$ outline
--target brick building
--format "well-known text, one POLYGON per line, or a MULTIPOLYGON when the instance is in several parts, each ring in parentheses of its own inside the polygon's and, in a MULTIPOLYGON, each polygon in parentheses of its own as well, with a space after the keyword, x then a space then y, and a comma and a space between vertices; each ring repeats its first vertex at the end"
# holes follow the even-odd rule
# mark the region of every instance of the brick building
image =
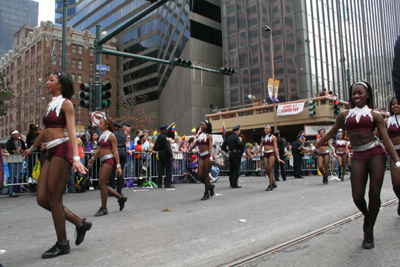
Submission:
MULTIPOLYGON (((62 27, 54 24, 50 21, 42 22, 39 27, 24 25, 14 36, 14 49, 0 59, 0 72, 13 90, 15 98, 11 100, 9 109, 6 116, 0 117, 0 137, 7 137, 12 130, 16 129, 22 132, 28 131, 30 123, 42 126, 42 117, 51 97, 47 91, 45 84, 49 75, 53 70, 60 71, 62 54, 62 27)), ((95 35, 87 31, 79 31, 67 26, 67 71, 74 79, 76 93, 71 99, 75 106, 75 113, 76 125, 83 125, 86 130, 90 120, 88 110, 79 106, 79 84, 94 81, 95 69, 95 60, 94 45, 95 35)), ((110 72, 102 77, 103 81, 111 83, 112 87, 111 92, 115 97, 116 79, 116 58, 102 55, 102 65, 110 65, 110 72)), ((112 39, 102 47, 109 49, 116 49, 116 39, 112 39)), ((116 111, 116 101, 114 100, 108 112, 111 116, 115 117, 116 111)))

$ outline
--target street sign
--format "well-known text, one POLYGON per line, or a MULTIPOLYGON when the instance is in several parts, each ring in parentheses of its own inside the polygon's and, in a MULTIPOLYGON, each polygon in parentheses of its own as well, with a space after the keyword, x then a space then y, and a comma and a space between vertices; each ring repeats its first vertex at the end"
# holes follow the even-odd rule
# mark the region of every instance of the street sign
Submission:
POLYGON ((110 71, 110 67, 105 65, 98 65, 97 63, 96 68, 96 70, 103 71, 103 70, 109 72, 110 71))
POLYGON ((105 112, 98 111, 96 112, 92 112, 92 119, 91 117, 93 125, 98 126, 100 125, 100 120, 106 117, 105 114, 105 112))
POLYGON ((108 73, 106 70, 101 70, 99 74, 101 76, 102 76, 108 73))

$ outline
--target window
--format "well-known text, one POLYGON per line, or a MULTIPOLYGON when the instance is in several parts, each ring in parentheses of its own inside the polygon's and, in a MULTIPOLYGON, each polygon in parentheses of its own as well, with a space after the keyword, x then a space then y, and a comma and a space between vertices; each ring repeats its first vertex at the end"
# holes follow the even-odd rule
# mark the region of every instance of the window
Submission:
POLYGON ((73 82, 75 82, 76 74, 72 73, 71 75, 73 82))
POLYGON ((76 68, 76 61, 77 60, 73 59, 71 61, 71 66, 72 68, 76 68))
POLYGON ((89 76, 89 82, 93 82, 94 80, 93 76, 89 76))
POLYGON ((82 76, 83 75, 79 74, 77 76, 77 81, 78 83, 82 83, 82 76))
POLYGON ((80 44, 78 47, 78 54, 82 54, 82 50, 83 48, 80 44))
POLYGON ((78 69, 82 69, 82 60, 78 60, 78 69))
POLYGON ((91 71, 95 70, 93 68, 94 65, 93 62, 90 62, 89 65, 89 70, 91 71))
POLYGON ((72 44, 72 53, 76 53, 76 45, 74 44, 72 44))
POLYGON ((94 56, 94 48, 90 48, 90 55, 91 57, 94 56))

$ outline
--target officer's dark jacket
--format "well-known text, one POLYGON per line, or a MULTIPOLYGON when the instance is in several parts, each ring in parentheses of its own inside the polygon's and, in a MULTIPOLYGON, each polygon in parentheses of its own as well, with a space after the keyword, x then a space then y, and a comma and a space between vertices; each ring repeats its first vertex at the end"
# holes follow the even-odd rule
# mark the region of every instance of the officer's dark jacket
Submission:
POLYGON ((228 149, 231 151, 241 151, 243 154, 244 150, 244 146, 238 135, 235 133, 234 133, 228 137, 224 142, 222 145, 222 149, 226 152, 228 152, 228 149), (228 145, 228 148, 227 147, 228 145))
POLYGON ((284 155, 284 149, 286 144, 283 138, 279 137, 277 137, 277 146, 279 150, 279 156, 282 158, 284 155))
POLYGON ((125 146, 126 141, 126 137, 124 133, 119 129, 115 129, 114 132, 113 132, 117 140, 117 146, 118 148, 122 148, 126 149, 126 144, 125 146))
POLYGON ((167 154, 167 156, 171 158, 173 156, 170 144, 168 140, 167 139, 167 135, 162 133, 157 136, 157 139, 153 149, 156 151, 161 151, 165 150, 167 154))

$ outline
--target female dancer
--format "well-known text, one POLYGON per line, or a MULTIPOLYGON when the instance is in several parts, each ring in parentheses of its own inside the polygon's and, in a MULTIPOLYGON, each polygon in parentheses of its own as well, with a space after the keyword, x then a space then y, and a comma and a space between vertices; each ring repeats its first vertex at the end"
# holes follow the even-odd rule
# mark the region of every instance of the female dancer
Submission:
POLYGON ((400 175, 400 159, 393 145, 388 136, 382 116, 377 112, 372 110, 373 104, 374 91, 368 82, 354 82, 349 89, 349 102, 351 109, 342 111, 338 116, 334 125, 330 131, 318 141, 316 147, 319 147, 332 137, 335 132, 345 124, 347 125, 347 131, 354 150, 351 174, 351 182, 353 199, 357 207, 365 216, 363 225, 364 235, 364 239, 362 245, 363 249, 370 249, 374 247, 374 243, 373 230, 380 207, 381 203, 380 194, 383 181, 386 163, 386 154, 376 137, 374 135, 374 129, 377 128, 383 140, 385 146, 390 155, 394 160, 396 167, 397 175, 400 175), (364 198, 369 173, 370 178, 369 197, 369 202, 368 207, 364 198))
POLYGON ((95 159, 99 156, 101 161, 100 165, 99 176, 99 185, 100 189, 102 206, 100 208, 96 213, 95 216, 102 216, 108 214, 107 205, 107 197, 108 193, 113 196, 117 198, 119 203, 120 211, 122 211, 128 198, 119 194, 113 189, 109 186, 107 186, 107 182, 113 170, 113 169, 117 168, 117 174, 119 177, 122 173, 121 165, 120 165, 118 152, 117 145, 117 141, 115 136, 112 132, 114 128, 112 118, 109 117, 100 119, 100 124, 99 128, 102 133, 99 139, 98 146, 99 148, 92 158, 89 161, 89 165, 93 164, 95 159))
POLYGON ((279 158, 279 151, 277 145, 277 139, 271 132, 271 128, 268 124, 264 127, 264 131, 266 135, 261 139, 260 147, 259 148, 255 154, 258 154, 261 150, 263 146, 264 148, 264 162, 265 168, 269 178, 269 186, 264 190, 267 191, 271 191, 278 186, 276 184, 275 182, 273 170, 275 162, 275 156, 280 162, 284 163, 284 161, 279 158))
POLYGON ((214 191, 215 185, 210 185, 209 173, 211 169, 212 163, 214 160, 213 150, 212 147, 213 143, 212 134, 212 125, 208 120, 204 120, 201 124, 200 128, 201 132, 195 140, 195 142, 191 144, 190 149, 189 147, 189 152, 199 144, 199 149, 200 157, 198 167, 198 178, 203 182, 205 186, 205 190, 204 195, 200 200, 207 200, 214 195, 214 191))
POLYGON ((335 142, 335 146, 336 154, 338 159, 338 163, 339 179, 341 179, 341 181, 344 181, 344 176, 347 159, 347 153, 346 149, 347 145, 347 141, 345 140, 342 132, 339 132, 338 136, 338 140, 335 142))
POLYGON ((65 220, 68 220, 76 226, 77 235, 75 243, 77 245, 81 244, 84 239, 86 231, 90 230, 92 224, 89 220, 83 219, 74 214, 63 205, 62 201, 63 191, 69 175, 71 166, 82 174, 86 174, 87 169, 81 164, 79 156, 75 130, 75 123, 74 108, 72 103, 69 99, 74 95, 73 81, 70 75, 65 73, 52 72, 46 84, 49 93, 53 95, 52 101, 49 104, 43 120, 45 127, 40 133, 38 137, 31 147, 24 152, 22 156, 30 155, 39 147, 43 140, 46 140, 47 154, 46 159, 42 167, 37 188, 37 200, 38 204, 52 213, 55 228, 57 236, 57 242, 52 248, 42 254, 42 258, 50 258, 69 253, 70 251, 69 241, 67 240, 65 220))
MULTIPOLYGON (((391 116, 386 121, 388 135, 395 148, 397 153, 400 158, 400 123, 399 125, 400 119, 400 106, 396 98, 394 96, 390 102, 390 112, 391 116)), ((397 197, 400 199, 400 180, 400 176, 396 169, 396 164, 393 157, 391 159, 391 173, 393 189, 397 197)), ((400 217, 400 200, 399 201, 397 212, 400 217)))
MULTIPOLYGON (((329 154, 328 146, 334 154, 336 156, 334 148, 333 148, 331 143, 328 138, 327 142, 326 140, 323 144, 320 144, 320 147, 318 151, 318 168, 323 176, 323 184, 328 184, 329 168, 330 152, 329 154)), ((325 134, 325 129, 321 129, 317 132, 320 136, 321 137, 317 140, 321 140, 325 134)))

